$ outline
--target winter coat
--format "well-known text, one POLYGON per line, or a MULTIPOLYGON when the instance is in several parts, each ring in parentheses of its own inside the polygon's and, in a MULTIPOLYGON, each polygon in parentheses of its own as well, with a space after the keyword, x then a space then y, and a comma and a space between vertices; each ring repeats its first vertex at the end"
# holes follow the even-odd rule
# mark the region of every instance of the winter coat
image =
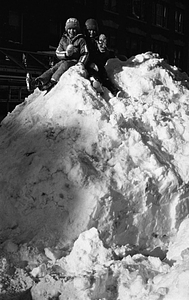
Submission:
POLYGON ((113 84, 108 77, 108 75, 105 68, 105 64, 104 60, 101 55, 102 55, 98 47, 98 43, 96 39, 95 38, 91 38, 87 36, 86 35, 87 48, 88 46, 89 56, 88 61, 86 65, 86 67, 88 74, 89 77, 93 77, 106 87, 115 95, 117 94, 118 90, 113 84), (98 70, 95 70, 97 69, 91 66, 94 64, 96 65, 98 70))
POLYGON ((72 39, 70 38, 66 32, 62 35, 62 37, 56 50, 56 54, 59 59, 62 60, 75 60, 76 62, 80 62, 84 64, 84 66, 85 66, 88 60, 89 54, 86 42, 82 34, 78 34, 72 39), (66 53, 67 46, 71 44, 74 48, 73 53, 71 56, 67 56, 66 53), (64 55, 63 57, 63 53, 64 51, 64 55))
POLYGON ((86 63, 86 68, 90 77, 92 76, 97 79, 102 83, 104 84, 108 79, 108 77, 103 61, 101 57, 101 54, 98 47, 97 41, 95 38, 91 38, 87 36, 86 35, 86 40, 89 53, 89 56, 87 64, 86 63), (97 71, 94 67, 91 66, 95 64, 97 67, 97 71))
POLYGON ((112 58, 115 58, 116 57, 114 52, 113 51, 108 49, 107 47, 105 50, 106 51, 100 52, 99 57, 99 59, 104 66, 108 60, 112 58))
POLYGON ((85 37, 89 53, 88 61, 87 66, 90 66, 92 62, 93 63, 94 63, 98 65, 99 51, 97 41, 96 39, 88 37, 88 36, 85 37))

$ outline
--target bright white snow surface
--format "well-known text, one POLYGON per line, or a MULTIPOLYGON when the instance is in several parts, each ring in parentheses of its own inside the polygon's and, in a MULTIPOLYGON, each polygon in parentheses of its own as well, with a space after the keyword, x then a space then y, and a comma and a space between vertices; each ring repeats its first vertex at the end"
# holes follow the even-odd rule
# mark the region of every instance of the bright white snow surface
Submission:
MULTIPOLYGON (((61 78, 58 84, 47 94, 36 89, 29 97, 2 121, 0 129, 0 239, 5 251, 14 252, 10 245, 18 245, 18 253, 23 254, 23 246, 30 245, 42 250, 51 265, 58 267, 64 275, 62 279, 56 280, 47 272, 32 289, 33 300, 50 299, 58 294, 59 300, 88 299, 127 300, 131 299, 166 300, 189 300, 189 184, 189 79, 187 74, 168 64, 156 54, 144 53, 131 58, 124 62, 112 58, 106 66, 109 76, 122 90, 122 97, 114 97, 106 89, 103 96, 97 95, 85 77, 85 72, 81 65, 70 68, 61 78), (69 248, 71 252, 66 254, 64 250, 69 248)), ((40 265, 31 271, 33 276, 40 276, 40 265)))

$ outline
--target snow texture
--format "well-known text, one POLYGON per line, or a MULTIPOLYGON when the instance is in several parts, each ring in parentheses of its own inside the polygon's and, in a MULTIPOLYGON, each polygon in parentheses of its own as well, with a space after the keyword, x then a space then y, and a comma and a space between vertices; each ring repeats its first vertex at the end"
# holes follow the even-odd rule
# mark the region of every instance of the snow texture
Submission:
MULTIPOLYGON (((69 300, 97 299, 118 300, 132 299, 143 300, 185 300, 189 299, 189 217, 189 186, 189 80, 188 75, 171 66, 156 54, 148 52, 132 57, 124 62, 117 59, 108 60, 106 68, 110 78, 122 91, 121 97, 113 97, 106 88, 103 95, 98 95, 86 78, 82 65, 78 64, 63 74, 58 84, 47 94, 36 89, 30 96, 1 122, 0 133, 0 237, 2 253, 1 257, 6 254, 15 265, 20 279, 28 281, 20 288, 21 292, 32 286, 31 295, 34 300, 52 299, 69 300), (22 274, 28 269, 30 276, 22 274)), ((6 262, 1 258, 1 270, 6 269, 6 262)), ((3 283, 0 287, 0 294, 5 295, 5 288, 3 283)))

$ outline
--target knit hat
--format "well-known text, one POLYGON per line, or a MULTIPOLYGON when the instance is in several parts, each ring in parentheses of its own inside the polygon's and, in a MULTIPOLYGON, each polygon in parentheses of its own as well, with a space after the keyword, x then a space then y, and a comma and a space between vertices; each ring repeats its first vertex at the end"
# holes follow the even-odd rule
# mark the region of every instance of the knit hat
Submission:
POLYGON ((98 25, 96 20, 94 19, 88 19, 85 23, 86 28, 89 30, 96 30, 98 33, 98 25))
POLYGON ((70 18, 66 21, 65 28, 66 32, 68 29, 73 28, 77 29, 77 31, 80 31, 80 26, 79 21, 75 18, 70 18))

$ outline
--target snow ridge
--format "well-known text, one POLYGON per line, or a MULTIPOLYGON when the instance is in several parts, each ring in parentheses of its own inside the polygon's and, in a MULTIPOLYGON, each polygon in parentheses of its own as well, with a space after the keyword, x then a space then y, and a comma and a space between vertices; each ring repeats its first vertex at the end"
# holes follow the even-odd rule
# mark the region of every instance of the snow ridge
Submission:
POLYGON ((34 299, 44 299, 41 284, 46 292, 48 288, 45 282, 47 276, 56 291, 70 299, 126 299, 175 299, 174 295, 179 294, 179 288, 182 284, 182 266, 179 272, 178 286, 170 290, 174 275, 178 270, 177 266, 171 267, 171 260, 178 261, 183 258, 187 261, 186 250, 188 246, 187 240, 183 247, 177 247, 176 256, 174 252, 180 224, 188 218, 189 144, 189 107, 188 76, 166 62, 156 54, 148 52, 131 58, 125 62, 114 59, 109 60, 106 66, 107 71, 112 81, 121 88, 124 95, 122 98, 114 97, 106 88, 103 97, 98 95, 85 77, 85 71, 81 65, 73 66, 62 76, 60 82, 48 93, 37 90, 2 121, 0 131, 1 163, 0 184, 0 202, 1 206, 0 237, 5 250, 12 248, 4 242, 8 239, 19 245, 19 252, 27 244, 44 249, 49 259, 58 266, 61 274, 71 279, 61 287, 60 280, 56 283, 46 270, 47 266, 40 268, 40 262, 32 274, 44 277, 33 291, 34 299), (104 255, 104 261, 96 257, 97 252, 104 255), (161 260, 169 258, 169 264, 164 264, 161 260), (81 260, 86 256, 87 267, 81 260), (68 255, 68 249, 73 251, 68 255), (167 284, 163 283, 167 277, 167 284), (59 251, 59 256, 54 255, 59 251))

